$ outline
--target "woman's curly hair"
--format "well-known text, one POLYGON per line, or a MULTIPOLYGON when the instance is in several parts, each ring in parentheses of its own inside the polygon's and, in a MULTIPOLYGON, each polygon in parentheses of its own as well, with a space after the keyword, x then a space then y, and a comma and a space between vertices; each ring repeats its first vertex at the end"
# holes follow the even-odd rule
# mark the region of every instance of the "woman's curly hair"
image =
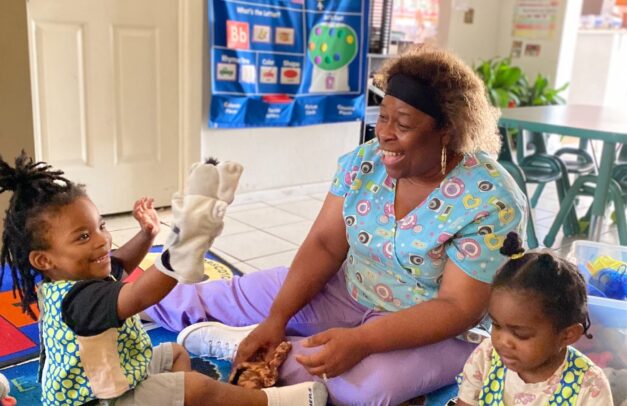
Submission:
POLYGON ((442 114, 441 122, 437 123, 439 128, 447 128, 450 132, 450 147, 453 151, 461 153, 472 153, 481 151, 497 153, 500 149, 501 140, 497 130, 497 121, 500 114, 499 110, 491 106, 488 100, 484 83, 460 58, 446 51, 424 45, 411 48, 399 56, 386 62, 375 78, 376 85, 385 91, 389 80, 393 76, 400 73, 411 76, 433 90, 442 114))

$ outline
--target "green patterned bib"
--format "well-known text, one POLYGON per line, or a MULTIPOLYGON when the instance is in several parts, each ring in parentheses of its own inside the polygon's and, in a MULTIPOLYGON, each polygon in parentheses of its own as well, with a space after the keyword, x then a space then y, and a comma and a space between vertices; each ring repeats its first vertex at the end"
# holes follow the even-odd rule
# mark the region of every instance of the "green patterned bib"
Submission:
MULTIPOLYGON (((44 306, 40 325, 46 357, 42 380, 42 405, 81 405, 97 398, 94 394, 81 360, 77 336, 62 320, 62 302, 64 297, 77 281, 61 281, 42 284, 40 288, 44 306)), ((125 320, 124 324, 117 330, 117 350, 123 374, 128 382, 130 390, 147 377, 147 372, 152 356, 152 347, 149 337, 142 327, 140 318, 136 315, 125 320)))
MULTIPOLYGON (((568 347, 566 366, 556 390, 548 402, 547 406, 553 406, 576 405, 577 399, 580 391, 583 378, 586 372, 591 367, 591 361, 577 350, 572 347, 568 347)), ((497 352, 493 349, 491 360, 491 365, 489 370, 479 397, 479 406, 486 406, 491 405, 498 406, 504 406, 503 395, 505 377, 507 369, 503 364, 497 352)))

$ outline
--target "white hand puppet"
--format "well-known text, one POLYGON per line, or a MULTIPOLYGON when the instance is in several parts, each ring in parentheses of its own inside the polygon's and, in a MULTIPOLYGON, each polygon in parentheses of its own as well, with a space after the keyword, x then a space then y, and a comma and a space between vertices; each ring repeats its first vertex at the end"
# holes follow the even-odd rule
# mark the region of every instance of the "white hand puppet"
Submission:
POLYGON ((157 258, 155 265, 160 271, 176 279, 182 283, 197 283, 204 279, 204 254, 211 246, 215 238, 221 233, 223 226, 223 219, 228 205, 232 202, 243 168, 239 163, 231 162, 218 163, 214 160, 209 159, 207 163, 197 163, 192 166, 183 195, 175 193, 172 200, 173 223, 171 232, 165 244, 162 254, 157 258))

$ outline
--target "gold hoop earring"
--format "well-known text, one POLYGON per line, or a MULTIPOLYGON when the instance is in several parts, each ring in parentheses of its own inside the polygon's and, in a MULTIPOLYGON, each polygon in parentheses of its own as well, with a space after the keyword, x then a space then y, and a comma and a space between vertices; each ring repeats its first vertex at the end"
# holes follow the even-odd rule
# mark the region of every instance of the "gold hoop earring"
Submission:
POLYGON ((446 147, 444 146, 442 146, 441 157, 441 171, 442 175, 445 175, 446 173, 447 158, 446 147))

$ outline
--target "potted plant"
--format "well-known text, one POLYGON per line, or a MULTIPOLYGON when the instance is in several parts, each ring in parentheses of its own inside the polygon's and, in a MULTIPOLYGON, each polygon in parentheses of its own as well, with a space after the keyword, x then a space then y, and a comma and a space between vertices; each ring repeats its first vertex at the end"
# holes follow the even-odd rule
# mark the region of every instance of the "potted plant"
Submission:
POLYGON ((528 82, 524 74, 520 68, 512 65, 510 58, 494 58, 482 62, 477 66, 473 67, 475 71, 485 84, 490 102, 496 107, 503 108, 516 106, 520 104, 520 96, 525 94, 528 82))
POLYGON ((570 85, 567 83, 558 88, 553 88, 549 86, 549 81, 545 76, 538 74, 535 80, 531 85, 523 75, 522 82, 524 82, 522 87, 524 90, 519 96, 519 106, 534 106, 555 105, 564 104, 565 100, 559 95, 570 85))
POLYGON ((534 82, 530 82, 525 74, 519 67, 512 65, 511 58, 494 58, 482 62, 473 68, 478 75, 485 83, 489 99, 495 107, 503 108, 521 106, 534 106, 564 104, 565 100, 559 95, 567 88, 568 84, 555 88, 550 87, 548 79, 544 76, 540 74, 537 75, 534 82))

